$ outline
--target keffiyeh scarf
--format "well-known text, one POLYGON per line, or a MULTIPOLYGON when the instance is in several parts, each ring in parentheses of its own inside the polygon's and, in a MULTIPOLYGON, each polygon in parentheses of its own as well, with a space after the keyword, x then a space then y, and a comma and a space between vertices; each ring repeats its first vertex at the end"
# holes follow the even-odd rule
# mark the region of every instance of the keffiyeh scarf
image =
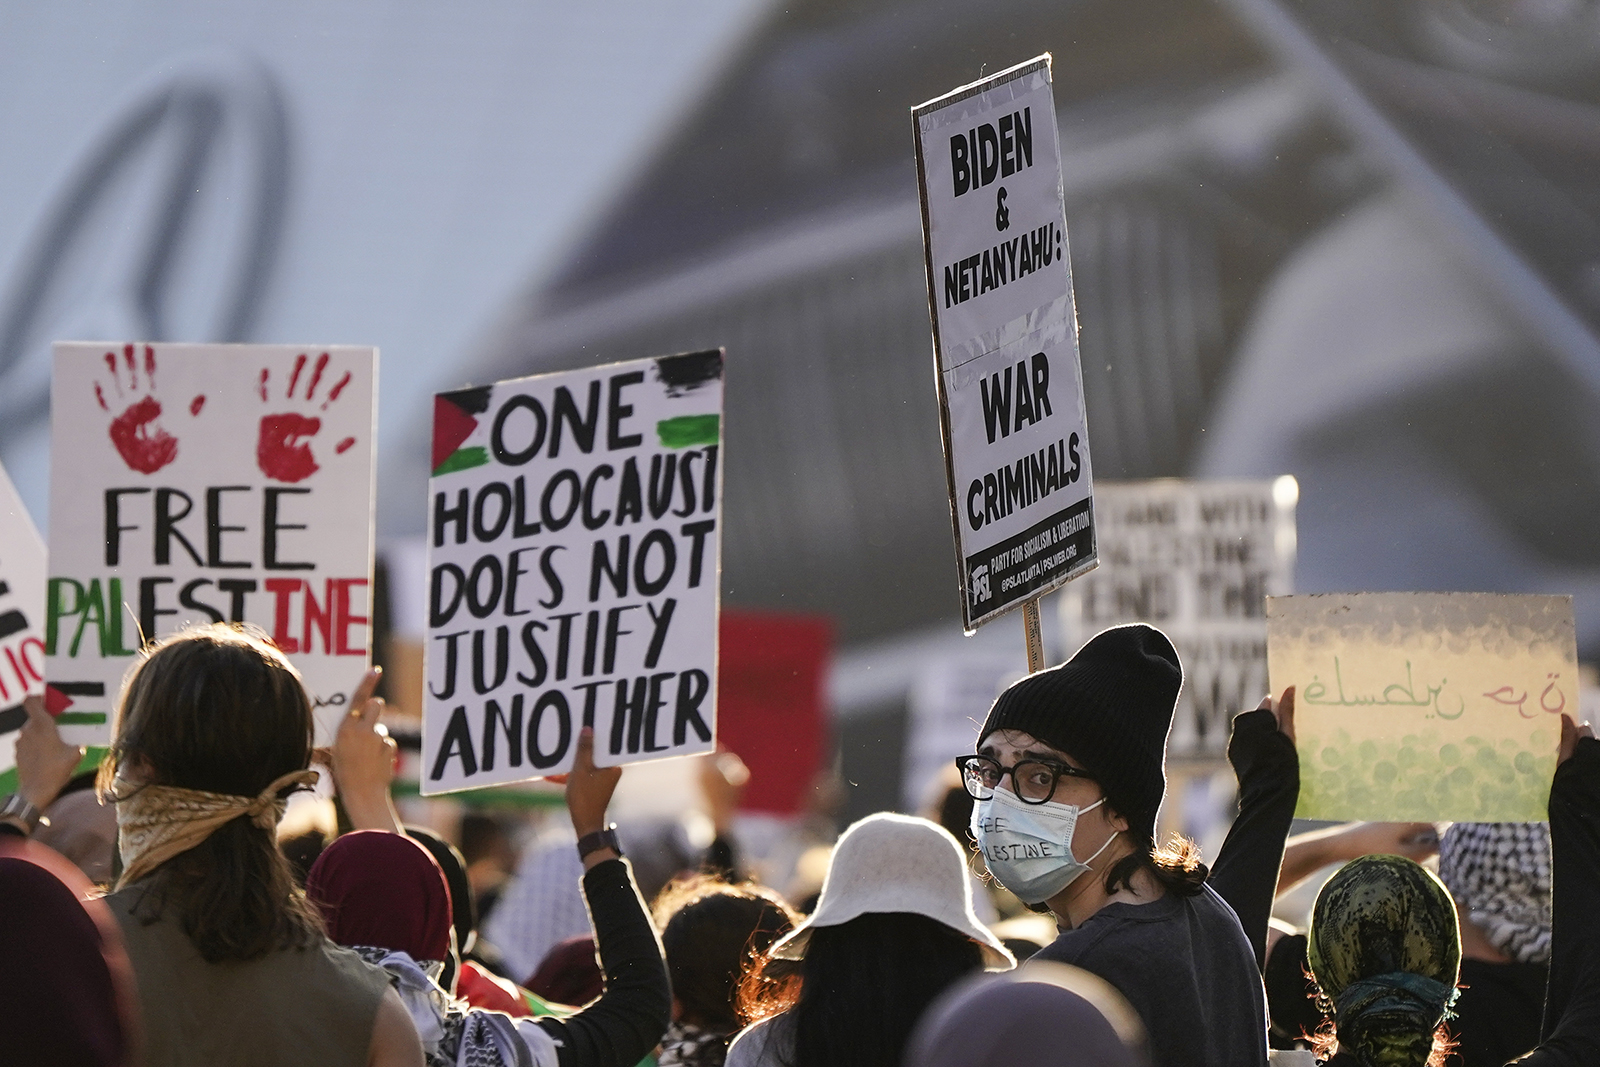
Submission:
POLYGON ((672 1024, 663 1036, 657 1061, 659 1067, 723 1067, 731 1035, 720 1034, 680 1021, 672 1024))
POLYGON ((1480 928, 1495 948, 1519 963, 1549 963, 1551 947, 1551 857, 1548 823, 1455 823, 1447 830, 1440 843, 1439 875, 1464 913, 1480 928))
POLYGON ((558 1055, 555 1040, 532 1020, 515 1020, 503 1013, 473 1008, 451 998, 426 969, 405 953, 381 948, 358 946, 352 949, 365 960, 384 969, 411 1017, 421 1039, 426 1067, 557 1067, 558 1055))

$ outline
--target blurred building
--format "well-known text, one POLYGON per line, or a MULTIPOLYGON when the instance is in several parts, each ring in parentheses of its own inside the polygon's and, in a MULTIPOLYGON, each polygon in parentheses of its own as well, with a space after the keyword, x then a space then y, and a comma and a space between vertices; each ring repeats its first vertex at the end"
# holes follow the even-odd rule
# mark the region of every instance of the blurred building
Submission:
MULTIPOLYGON (((49 322, 89 322, 180 339, 336 340, 386 345, 380 538, 389 548, 398 629, 418 631, 430 389, 719 344, 728 348, 723 592, 728 605, 830 615, 843 653, 832 683, 852 812, 897 804, 907 704, 931 662, 971 658, 998 678, 1022 644, 1011 619, 962 639, 936 412, 909 107, 1044 51, 1052 52, 1094 473, 1103 478, 1296 476, 1300 482, 1298 590, 1465 589, 1576 593, 1581 655, 1600 656, 1600 220, 1600 2, 1576 0, 806 0, 781 7, 727 1, 669 16, 639 7, 648 31, 613 29, 627 49, 607 67, 603 21, 545 24, 504 4, 465 20, 428 21, 390 4, 383 19, 289 13, 234 2, 246 26, 208 34, 259 40, 259 69, 235 63, 199 94, 182 78, 133 94, 127 115, 165 85, 181 146, 244 128, 243 180, 215 216, 249 239, 180 276, 190 293, 217 290, 213 317, 167 314, 136 285, 98 303, 123 317, 70 315, 78 296, 35 284, 28 255, 56 256, 48 225, 18 251, 0 332, 0 453, 37 460, 38 376, 25 359, 49 322), (283 211, 284 239, 244 225, 283 211), (287 172, 274 170, 276 135, 289 145, 287 172), (581 47, 562 45, 562 31, 599 34, 581 47), (272 296, 245 308, 229 292, 272 296)), ((174 3, 157 19, 124 18, 155 61, 173 41, 206 44, 199 11, 174 3)), ((88 163, 17 201, 68 205, 88 163)), ((157 279, 164 260, 153 252, 136 261, 157 279)), ((93 111, 68 93, 73 122, 93 111)))
MULTIPOLYGON (((909 107, 992 70, 1052 51, 1092 453, 1097 477, 1297 475, 1301 483, 1298 590, 1398 588, 1576 592, 1583 654, 1600 653, 1600 421, 1594 404, 1600 379, 1600 206, 1590 174, 1600 135, 1600 6, 1590 2, 1183 0, 961 3, 861 0, 794 4, 770 17, 673 136, 550 275, 509 308, 475 357, 480 380, 718 344, 729 348, 724 592, 729 603, 830 613, 848 648, 836 679, 847 779, 865 784, 858 809, 888 801, 907 697, 929 659, 962 654, 935 406, 909 107)), ((1021 642, 1004 621, 968 644, 980 657, 1021 642)))

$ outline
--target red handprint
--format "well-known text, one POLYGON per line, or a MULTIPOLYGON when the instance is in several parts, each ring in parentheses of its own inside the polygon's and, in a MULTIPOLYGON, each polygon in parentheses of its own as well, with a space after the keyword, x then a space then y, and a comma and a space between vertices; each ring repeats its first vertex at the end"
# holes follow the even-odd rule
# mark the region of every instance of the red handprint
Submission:
MULTIPOLYGON (((321 430, 321 419, 317 416, 292 411, 264 415, 260 421, 257 451, 258 467, 267 477, 290 483, 302 481, 320 469, 308 441, 321 430)), ((308 406, 314 403, 315 394, 324 377, 330 358, 325 351, 317 359, 306 383, 301 402, 308 406)), ((296 357, 284 399, 293 400, 305 372, 308 358, 305 353, 296 357)), ((352 378, 347 370, 327 393, 318 410, 326 411, 329 405, 337 400, 352 378)), ((262 368, 257 388, 262 400, 268 402, 269 369, 262 368)), ((346 437, 335 446, 336 453, 343 453, 355 443, 355 437, 346 437)))
MULTIPOLYGON (((164 410, 154 394, 157 362, 151 345, 143 346, 143 381, 134 343, 123 347, 121 362, 115 352, 107 351, 103 357, 118 401, 129 401, 109 425, 109 436, 120 456, 130 469, 146 474, 150 474, 174 462, 178 451, 178 439, 157 423, 164 410)), ((96 381, 95 395, 100 407, 109 413, 111 409, 103 383, 96 381)), ((204 395, 197 395, 190 403, 190 415, 198 415, 205 402, 204 395)))

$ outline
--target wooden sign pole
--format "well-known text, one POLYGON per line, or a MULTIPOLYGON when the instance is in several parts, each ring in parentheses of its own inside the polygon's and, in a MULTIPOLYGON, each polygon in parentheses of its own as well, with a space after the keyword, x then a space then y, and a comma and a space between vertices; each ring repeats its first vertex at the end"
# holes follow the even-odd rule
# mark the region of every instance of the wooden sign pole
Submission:
POLYGON ((1045 668, 1040 616, 1039 597, 1027 599, 1022 606, 1022 614, 1025 636, 1029 674, 1036 673, 1045 668))

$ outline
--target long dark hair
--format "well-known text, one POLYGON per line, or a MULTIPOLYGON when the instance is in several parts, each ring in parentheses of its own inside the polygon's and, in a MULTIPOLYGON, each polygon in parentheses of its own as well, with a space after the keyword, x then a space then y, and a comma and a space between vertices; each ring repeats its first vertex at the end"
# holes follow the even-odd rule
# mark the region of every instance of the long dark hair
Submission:
POLYGON ((746 982, 742 992, 746 1013, 759 1018, 787 1009, 794 1023, 794 1059, 787 1067, 893 1067, 900 1063, 911 1030, 928 1005, 957 980, 984 967, 978 943, 928 916, 905 913, 872 913, 840 925, 813 929, 803 960, 798 963, 767 958, 759 974, 760 982, 746 982), (765 985, 765 1001, 751 1004, 748 998, 760 996, 765 985))
MULTIPOLYGON (((309 767, 312 752, 312 709, 297 672, 259 629, 217 624, 189 629, 148 646, 124 688, 117 712, 115 739, 99 772, 103 789, 119 768, 133 767, 144 784, 254 797, 282 775, 309 767)), ((199 845, 171 859, 155 871, 137 913, 149 923, 170 909, 207 963, 258 958, 275 948, 306 945, 321 935, 320 923, 296 886, 291 867, 277 847, 273 834, 241 816, 223 825, 199 845)))
POLYGON ((1107 894, 1113 894, 1122 886, 1132 887, 1132 880, 1137 872, 1146 870, 1165 892, 1181 897, 1194 896, 1201 892, 1209 875, 1209 869, 1202 861, 1200 848, 1192 839, 1173 833, 1164 845, 1156 846, 1150 837, 1136 838, 1134 851, 1110 866, 1105 875, 1105 886, 1107 894))
POLYGON ((744 973, 783 935, 801 919, 798 913, 773 890, 751 883, 732 885, 705 874, 669 883, 653 904, 674 994, 684 1020, 713 1033, 732 1034, 746 1022, 738 1012, 737 984, 744 973))
MULTIPOLYGON (((1115 894, 1121 886, 1133 888, 1132 880, 1139 871, 1145 871, 1167 893, 1180 897, 1194 896, 1201 892, 1209 875, 1209 869, 1202 861, 1202 852, 1193 840, 1178 834, 1171 834, 1165 844, 1157 845, 1152 832, 1130 829, 1127 833, 1134 843, 1134 851, 1112 864, 1105 874, 1104 883, 1107 894, 1115 894)), ((1139 810, 1138 806, 1111 788, 1106 788, 1106 805, 1112 811, 1122 813, 1139 810)), ((1154 822, 1153 812, 1148 821, 1154 822)))

